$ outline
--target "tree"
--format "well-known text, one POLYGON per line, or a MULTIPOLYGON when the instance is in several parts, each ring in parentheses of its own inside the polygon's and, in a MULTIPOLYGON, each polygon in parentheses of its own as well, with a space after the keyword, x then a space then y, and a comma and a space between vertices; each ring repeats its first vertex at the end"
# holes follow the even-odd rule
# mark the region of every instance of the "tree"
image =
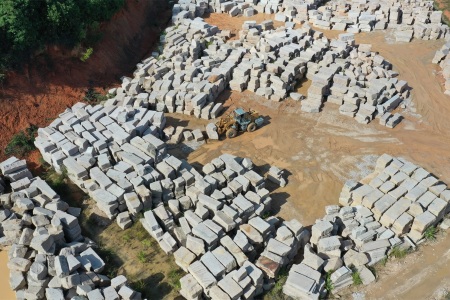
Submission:
POLYGON ((5 66, 13 66, 28 58, 43 46, 50 43, 61 43, 71 47, 76 45, 86 39, 88 28, 95 27, 100 22, 110 19, 118 9, 124 5, 124 0, 0 0, 0 69, 5 66))

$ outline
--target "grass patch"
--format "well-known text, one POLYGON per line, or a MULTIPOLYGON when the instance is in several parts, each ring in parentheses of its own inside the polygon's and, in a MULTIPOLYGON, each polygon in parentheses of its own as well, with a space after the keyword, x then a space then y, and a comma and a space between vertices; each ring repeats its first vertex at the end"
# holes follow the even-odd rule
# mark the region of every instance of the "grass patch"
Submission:
POLYGON ((169 271, 168 276, 169 281, 169 285, 178 291, 181 289, 181 285, 180 280, 184 275, 184 273, 181 269, 177 268, 178 269, 173 269, 169 271))
POLYGON ((123 237, 122 236, 124 242, 129 243, 127 242, 131 241, 131 234, 130 236, 129 232, 128 232, 124 234, 123 237))
POLYGON ((62 172, 58 173, 51 168, 52 167, 45 163, 44 167, 47 167, 44 176, 43 176, 45 180, 56 193, 62 196, 66 195, 68 191, 67 175, 67 171, 65 167, 61 168, 62 172))
POLYGON ((388 256, 385 256, 384 258, 377 263, 378 264, 382 266, 385 266, 386 265, 388 260, 388 256))
POLYGON ((354 270, 352 274, 353 282, 354 285, 357 286, 361 285, 363 283, 361 277, 360 278, 360 273, 358 271, 354 270))
POLYGON ((13 156, 23 157, 36 148, 34 144, 35 138, 37 131, 38 127, 32 124, 31 126, 22 131, 14 135, 11 140, 5 148, 4 152, 6 156, 13 156))
POLYGON ((148 260, 146 252, 142 251, 139 251, 137 255, 137 259, 138 259, 140 263, 144 264, 148 262, 148 260))
POLYGON ((391 251, 389 255, 391 257, 398 258, 396 259, 401 259, 405 257, 408 253, 408 250, 403 248, 401 248, 397 246, 395 246, 391 251))
POLYGON ((284 269, 281 269, 275 281, 276 281, 274 287, 267 293, 268 299, 277 299, 281 300, 284 299, 283 287, 286 281, 288 276, 288 272, 287 269, 283 268, 284 269))
POLYGON ((149 249, 153 247, 154 244, 152 239, 145 239, 141 241, 142 244, 145 249, 149 249))
POLYGON ((435 227, 430 227, 424 232, 424 236, 426 240, 432 241, 436 240, 437 228, 435 227))
POLYGON ((101 273, 103 273, 109 277, 112 278, 116 277, 118 274, 119 267, 115 262, 115 258, 117 255, 115 251, 113 249, 105 247, 104 246, 100 244, 98 248, 99 249, 96 249, 97 254, 100 256, 105 263, 105 268, 103 272, 101 273))
POLYGON ((141 280, 134 281, 130 284, 132 289, 138 292, 143 293, 143 291, 147 288, 147 284, 143 279, 139 279, 141 280))
POLYGON ((132 234, 134 238, 140 241, 142 241, 148 238, 149 234, 139 221, 136 221, 131 228, 132 234))
POLYGON ((212 42, 214 41, 208 41, 205 43, 205 47, 207 48, 214 43, 212 42))
POLYGON ((332 271, 328 271, 325 278, 325 287, 324 287, 327 291, 329 296, 331 295, 334 288, 334 286, 331 280, 331 276, 333 272, 332 271))

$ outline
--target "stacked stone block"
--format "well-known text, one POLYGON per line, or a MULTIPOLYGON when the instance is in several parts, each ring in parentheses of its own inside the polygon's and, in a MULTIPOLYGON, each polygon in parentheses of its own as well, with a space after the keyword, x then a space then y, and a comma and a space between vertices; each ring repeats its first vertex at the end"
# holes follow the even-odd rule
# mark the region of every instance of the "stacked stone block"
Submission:
POLYGON ((91 299, 141 299, 141 294, 130 288, 127 284, 127 279, 123 276, 109 278, 101 273, 105 267, 105 263, 92 247, 92 243, 84 238, 81 234, 81 229, 78 222, 79 209, 71 207, 58 196, 46 182, 38 177, 33 177, 28 169, 25 161, 12 157, 0 164, 0 170, 4 177, 10 179, 10 186, 4 185, 5 189, 0 195, 0 220, 1 224, 0 241, 0 250, 8 250, 8 265, 10 272, 9 280, 11 288, 16 294, 17 299, 71 299, 81 297, 91 299), (3 192, 10 189, 10 193, 3 192))

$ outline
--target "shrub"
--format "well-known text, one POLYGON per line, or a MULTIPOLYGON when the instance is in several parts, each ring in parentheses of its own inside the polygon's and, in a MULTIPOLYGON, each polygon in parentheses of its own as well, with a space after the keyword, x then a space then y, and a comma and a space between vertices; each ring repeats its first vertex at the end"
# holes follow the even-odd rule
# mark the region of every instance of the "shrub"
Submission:
POLYGON ((85 91, 85 95, 83 99, 87 102, 91 104, 94 104, 103 101, 107 100, 107 96, 101 94, 96 91, 91 87, 85 91))
POLYGON ((0 84, 2 84, 6 82, 6 74, 4 73, 0 73, 0 84))
POLYGON ((22 157, 30 152, 35 149, 34 140, 35 142, 35 136, 37 132, 37 126, 33 125, 23 131, 21 131, 12 137, 11 141, 9 142, 4 151, 7 156, 11 156, 13 155, 17 156, 22 157))
POLYGON ((81 55, 80 59, 82 62, 86 62, 91 56, 93 53, 93 48, 91 47, 89 48, 87 48, 85 52, 81 55))
POLYGON ((261 218, 266 219, 271 216, 272 216, 272 212, 271 211, 268 211, 264 212, 261 216, 261 218))
POLYGON ((0 45, 0 66, 11 67, 19 66, 31 58, 36 53, 36 49, 40 49, 49 44, 61 44, 72 47, 83 42, 89 35, 90 30, 98 29, 98 23, 110 19, 115 12, 124 5, 125 0, 47 0, 43 1, 27 0, 1 0, 0 5, 0 45))
POLYGON ((424 233, 424 235, 425 239, 430 240, 434 240, 436 239, 437 229, 436 227, 429 227, 424 233))
POLYGON ((44 177, 47 182, 50 186, 56 192, 61 195, 65 195, 67 192, 67 184, 66 180, 67 176, 67 171, 63 166, 61 173, 58 173, 49 167, 46 171, 44 177))

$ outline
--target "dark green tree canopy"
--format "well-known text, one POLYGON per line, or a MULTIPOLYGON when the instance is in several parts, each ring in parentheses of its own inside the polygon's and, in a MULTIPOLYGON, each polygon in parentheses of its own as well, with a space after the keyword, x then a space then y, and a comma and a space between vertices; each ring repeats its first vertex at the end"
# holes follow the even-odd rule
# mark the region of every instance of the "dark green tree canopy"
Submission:
POLYGON ((63 44, 70 47, 78 44, 86 38, 88 30, 103 21, 110 19, 116 11, 124 5, 125 0, 0 0, 0 68, 11 67, 19 64, 45 45, 51 43, 63 44))

